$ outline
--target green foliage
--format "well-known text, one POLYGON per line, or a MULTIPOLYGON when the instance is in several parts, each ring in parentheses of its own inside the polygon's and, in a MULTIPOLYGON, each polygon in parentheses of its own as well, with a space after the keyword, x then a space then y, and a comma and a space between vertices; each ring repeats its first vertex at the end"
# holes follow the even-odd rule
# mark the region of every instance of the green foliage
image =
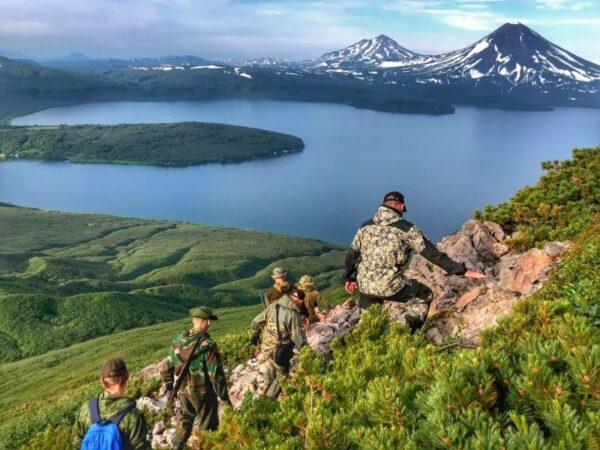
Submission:
MULTIPOLYGON (((157 362, 166 356, 172 339, 177 334, 190 327, 190 319, 183 319, 105 336, 22 360, 0 365, 0 449, 15 449, 28 442, 31 448, 52 448, 52 440, 45 446, 46 430, 69 428, 74 421, 75 413, 82 403, 101 392, 99 381, 99 369, 103 361, 114 356, 122 356, 126 361, 132 374, 144 367, 157 362)), ((220 318, 211 327, 210 334, 216 340, 227 361, 236 362, 252 353, 241 354, 248 348, 241 337, 252 319, 260 309, 260 305, 220 309, 216 311, 220 318)), ((134 376, 128 386, 128 394, 136 397, 154 391, 157 386, 157 380, 146 381, 134 376)))
POLYGON ((85 214, 68 214, 0 205, 0 344, 0 363, 39 354, 99 336, 185 317, 189 308, 200 304, 215 307, 248 305, 260 302, 259 291, 271 284, 270 271, 276 265, 286 265, 293 280, 306 273, 315 276, 319 287, 325 289, 338 285, 343 254, 341 247, 314 240, 247 231, 163 221, 151 221, 85 214))
POLYGON ((96 125, 21 127, 9 127, 0 129, 0 155, 7 159, 17 158, 22 159, 67 160, 73 162, 102 163, 142 164, 176 166, 210 163, 235 162, 258 158, 264 158, 302 150, 304 145, 301 139, 289 135, 239 126, 193 122, 179 123, 104 125, 96 125))
POLYGON ((543 163, 542 167, 547 173, 539 179, 535 186, 528 186, 520 190, 507 202, 497 206, 485 206, 483 213, 476 210, 475 217, 496 222, 509 232, 519 231, 512 241, 512 246, 519 251, 541 245, 548 241, 574 239, 600 208, 600 147, 590 148, 573 150, 573 158, 562 162, 554 161, 543 163))
POLYGON ((218 432, 204 434, 203 448, 307 448, 312 449, 393 448, 538 449, 553 448, 586 449, 597 448, 600 441, 600 330, 595 324, 600 295, 600 219, 598 215, 577 239, 576 245, 545 287, 532 297, 517 304, 513 313, 483 335, 481 347, 475 350, 457 349, 444 353, 426 340, 421 331, 411 336, 406 328, 390 323, 383 308, 373 307, 362 318, 358 327, 333 347, 333 362, 324 362, 307 348, 302 352, 298 370, 285 387, 285 393, 280 403, 270 403, 263 400, 246 402, 239 412, 227 414, 218 432))

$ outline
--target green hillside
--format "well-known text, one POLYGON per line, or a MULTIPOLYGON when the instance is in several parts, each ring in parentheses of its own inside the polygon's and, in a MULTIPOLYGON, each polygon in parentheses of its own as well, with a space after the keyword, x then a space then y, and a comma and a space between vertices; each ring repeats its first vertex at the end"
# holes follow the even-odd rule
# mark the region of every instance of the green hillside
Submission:
POLYGON ((111 126, 89 125, 49 127, 12 127, 0 128, 0 159, 23 159, 66 160, 71 162, 141 164, 176 166, 210 163, 225 163, 277 156, 282 154, 301 151, 304 145, 301 139, 289 135, 262 130, 238 126, 192 122, 177 123, 121 125, 111 126))
POLYGON ((600 152, 599 147, 577 150, 570 162, 545 164, 548 173, 534 186, 524 188, 505 204, 487 208, 486 214, 503 216, 508 211, 520 211, 503 224, 509 229, 520 229, 531 237, 526 243, 532 247, 557 236, 573 238, 576 244, 541 290, 518 304, 512 314, 482 336, 482 345, 476 350, 456 348, 443 351, 428 342, 422 331, 411 336, 406 328, 390 323, 383 308, 372 308, 356 329, 334 347, 334 363, 329 365, 307 349, 303 351, 297 373, 290 381, 282 400, 278 404, 262 400, 246 402, 238 412, 227 415, 218 432, 204 434, 203 449, 253 448, 322 449, 414 449, 427 448, 478 449, 598 449, 600 445, 600 221, 598 187, 600 152), (545 216, 548 198, 560 212, 549 218, 545 216), (555 223, 554 234, 548 234, 548 223, 555 223), (566 217, 577 218, 574 225, 566 217))
POLYGON ((307 273, 315 275, 323 288, 338 285, 343 256, 342 248, 319 241, 264 233, 175 222, 132 219, 86 214, 72 214, 0 205, 0 361, 11 361, 64 347, 99 336, 184 317, 190 307, 201 304, 217 307, 248 305, 260 302, 259 290, 269 285, 271 268, 280 263, 288 267, 292 279, 307 273))
MULTIPOLYGON (((0 448, 5 449, 19 448, 21 444, 32 436, 48 427, 52 427, 54 431, 62 426, 68 435, 68 425, 72 424, 77 406, 101 390, 98 381, 100 364, 111 356, 119 355, 126 359, 129 368, 132 372, 156 362, 165 357, 171 341, 175 335, 190 327, 190 320, 186 319, 136 329, 102 337, 69 347, 19 361, 0 365, 0 448)), ((211 328, 211 335, 222 342, 223 336, 247 330, 252 319, 261 307, 255 306, 218 309, 215 313, 220 317, 211 328)), ((136 390, 136 383, 131 382, 132 395, 136 390)), ((225 359, 230 347, 224 345, 225 359)))
POLYGON ((115 100, 121 98, 127 91, 129 96, 135 91, 134 87, 121 86, 98 75, 70 72, 13 60, 0 56, 0 120, 7 119, 20 115, 55 106, 85 102, 103 98, 115 100))

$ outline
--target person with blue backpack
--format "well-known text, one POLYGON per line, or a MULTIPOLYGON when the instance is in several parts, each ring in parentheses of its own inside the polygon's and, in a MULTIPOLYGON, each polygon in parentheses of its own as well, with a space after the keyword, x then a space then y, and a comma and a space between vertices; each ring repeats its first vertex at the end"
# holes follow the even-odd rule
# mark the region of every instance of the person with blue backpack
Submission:
POLYGON ((94 398, 82 405, 77 416, 75 427, 75 447, 84 450, 151 450, 149 438, 148 426, 143 415, 136 407, 135 400, 124 395, 129 375, 125 362, 120 358, 111 358, 102 365, 100 373, 101 381, 104 391, 100 396, 94 398))

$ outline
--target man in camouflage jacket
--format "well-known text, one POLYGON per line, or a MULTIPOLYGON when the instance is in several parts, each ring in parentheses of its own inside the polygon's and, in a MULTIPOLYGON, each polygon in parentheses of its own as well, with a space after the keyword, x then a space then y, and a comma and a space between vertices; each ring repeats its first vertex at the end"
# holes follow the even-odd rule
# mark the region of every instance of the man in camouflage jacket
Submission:
POLYGON ((298 282, 298 288, 302 290, 305 294, 304 305, 307 311, 309 324, 317 322, 325 318, 329 312, 331 307, 319 291, 315 289, 312 278, 308 275, 303 275, 298 282))
POLYGON ((304 317, 301 312, 304 299, 304 292, 296 288, 289 293, 270 305, 253 320, 252 325, 253 335, 250 342, 257 344, 262 330, 262 340, 260 358, 269 361, 271 368, 272 381, 265 395, 270 398, 277 398, 281 391, 280 378, 288 375, 289 369, 289 360, 284 364, 278 364, 274 359, 278 347, 282 345, 289 345, 296 352, 307 343, 306 336, 303 326, 304 317))
POLYGON ((161 365, 161 375, 168 394, 172 391, 175 380, 175 374, 182 376, 181 372, 188 358, 192 358, 186 377, 177 394, 180 406, 176 414, 176 432, 172 442, 175 449, 183 449, 191 433, 195 417, 198 416, 201 430, 214 430, 218 428, 218 397, 227 404, 231 405, 229 398, 221 357, 217 345, 210 337, 207 331, 212 320, 217 320, 210 309, 202 307, 190 309, 194 327, 190 330, 185 331, 174 339, 168 356, 161 365), (195 342, 200 340, 194 355, 191 355, 195 342))
POLYGON ((406 310, 406 322, 412 329, 419 327, 426 318, 432 295, 430 289, 418 281, 407 279, 404 275, 413 253, 418 253, 450 274, 455 275, 463 275, 472 279, 485 278, 482 274, 467 270, 463 263, 453 261, 450 257, 436 248, 415 225, 403 219, 403 213, 407 211, 402 193, 394 191, 385 195, 383 203, 372 219, 364 223, 358 230, 346 255, 346 289, 351 295, 358 286, 360 296, 359 303, 362 309, 377 303, 381 303, 386 300, 404 302, 406 310))
MULTIPOLYGON (((135 399, 124 396, 129 375, 125 362, 120 358, 111 358, 103 363, 100 373, 101 382, 105 390, 98 398, 98 412, 102 420, 107 420, 128 409, 128 411, 118 424, 124 450, 150 450, 151 448, 148 438, 148 427, 145 419, 141 412, 137 409, 135 399)), ((90 406, 88 401, 79 410, 74 428, 74 448, 80 448, 83 440, 92 423, 90 406)))
POLYGON ((273 268, 271 277, 273 280, 274 285, 265 290, 264 295, 264 306, 266 307, 273 303, 279 299, 283 296, 289 294, 294 287, 294 285, 289 283, 286 278, 287 275, 285 270, 282 266, 273 268))

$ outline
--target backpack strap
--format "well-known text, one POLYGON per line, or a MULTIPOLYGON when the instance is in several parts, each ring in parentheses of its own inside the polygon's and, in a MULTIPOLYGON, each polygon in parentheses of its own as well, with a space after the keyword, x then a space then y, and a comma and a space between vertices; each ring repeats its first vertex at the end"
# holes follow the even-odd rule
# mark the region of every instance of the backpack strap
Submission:
POLYGON ((280 331, 279 320, 279 313, 280 305, 278 304, 275 305, 276 319, 276 328, 278 341, 280 344, 282 340, 282 336, 280 331))
POLYGON ((102 422, 102 419, 100 415, 99 408, 99 397, 95 397, 89 400, 89 407, 90 417, 92 424, 102 422))
POLYGON ((126 415, 132 410, 133 410, 135 406, 134 405, 130 405, 118 413, 113 416, 109 419, 108 420, 112 422, 116 425, 118 426, 121 421, 124 417, 126 415))

